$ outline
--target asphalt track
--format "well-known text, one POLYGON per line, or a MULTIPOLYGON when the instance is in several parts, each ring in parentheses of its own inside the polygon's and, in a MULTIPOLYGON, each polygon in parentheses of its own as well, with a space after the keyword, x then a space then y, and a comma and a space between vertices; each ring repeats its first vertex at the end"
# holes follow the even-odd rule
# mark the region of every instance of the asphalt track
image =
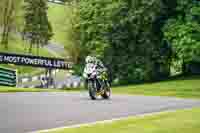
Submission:
POLYGON ((125 117, 143 114, 148 113, 158 112, 170 110, 182 109, 196 107, 200 107, 200 100, 187 100, 175 98, 164 97, 142 96, 113 95, 111 100, 101 100, 93 101, 89 99, 87 93, 11 93, 9 94, 0 94, 0 133, 23 133, 47 129, 86 123, 116 118, 125 117))

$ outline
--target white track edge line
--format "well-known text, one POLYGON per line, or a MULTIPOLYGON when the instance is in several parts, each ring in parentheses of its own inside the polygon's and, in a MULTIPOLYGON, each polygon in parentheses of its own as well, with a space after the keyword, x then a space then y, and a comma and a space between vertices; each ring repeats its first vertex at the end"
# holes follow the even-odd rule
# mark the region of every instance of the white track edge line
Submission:
POLYGON ((184 111, 191 110, 192 108, 193 107, 189 107, 189 108, 169 110, 167 111, 158 112, 148 113, 140 114, 133 116, 123 117, 115 118, 108 120, 99 121, 86 123, 74 125, 69 126, 65 126, 61 127, 48 129, 35 131, 31 132, 28 133, 44 133, 56 131, 66 129, 73 128, 88 127, 98 124, 112 123, 112 122, 124 120, 135 118, 142 118, 148 116, 146 117, 150 116, 164 114, 179 111, 177 110, 184 111))

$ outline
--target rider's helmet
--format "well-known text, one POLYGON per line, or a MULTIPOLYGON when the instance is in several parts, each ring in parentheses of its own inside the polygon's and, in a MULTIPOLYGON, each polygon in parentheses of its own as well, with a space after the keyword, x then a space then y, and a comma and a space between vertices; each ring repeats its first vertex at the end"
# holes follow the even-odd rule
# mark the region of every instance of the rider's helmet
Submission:
POLYGON ((99 65, 98 64, 100 63, 101 65, 101 61, 99 60, 100 56, 97 55, 93 56, 95 55, 90 55, 86 57, 85 60, 86 64, 90 63, 95 64, 99 65), (99 58, 98 58, 98 57, 99 57, 99 58))
POLYGON ((86 64, 90 63, 94 63, 95 61, 94 57, 90 56, 87 56, 85 59, 86 64))

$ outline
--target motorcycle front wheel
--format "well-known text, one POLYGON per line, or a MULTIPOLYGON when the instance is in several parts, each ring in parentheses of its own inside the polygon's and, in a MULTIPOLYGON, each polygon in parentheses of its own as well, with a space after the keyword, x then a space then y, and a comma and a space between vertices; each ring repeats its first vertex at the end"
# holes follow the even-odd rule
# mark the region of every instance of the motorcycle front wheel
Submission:
POLYGON ((91 80, 89 80, 87 84, 88 84, 88 87, 89 95, 92 100, 96 100, 97 98, 97 91, 95 81, 91 80))

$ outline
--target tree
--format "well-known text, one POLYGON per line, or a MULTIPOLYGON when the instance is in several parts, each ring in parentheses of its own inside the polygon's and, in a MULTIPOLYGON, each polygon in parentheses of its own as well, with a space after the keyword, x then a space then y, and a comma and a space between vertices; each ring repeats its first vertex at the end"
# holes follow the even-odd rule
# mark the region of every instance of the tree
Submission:
POLYGON ((51 25, 48 19, 47 12, 48 7, 47 6, 47 1, 45 0, 26 0, 25 3, 25 20, 24 33, 25 39, 28 39, 30 43, 29 52, 31 52, 34 45, 37 49, 37 56, 39 53, 39 49, 40 47, 48 44, 48 42, 51 38, 53 36, 52 29, 51 25))
POLYGON ((70 57, 72 57, 74 63, 78 63, 80 58, 80 56, 82 56, 81 52, 82 52, 80 44, 80 29, 78 25, 79 21, 80 21, 80 17, 79 2, 78 0, 74 0, 72 1, 68 1, 67 9, 68 7, 69 9, 67 10, 70 10, 70 14, 69 12, 67 18, 69 22, 67 26, 67 32, 68 36, 66 38, 68 42, 68 45, 65 46, 65 48, 68 53, 70 57))
MULTIPOLYGON (((160 52, 164 44, 162 38, 164 36, 156 34, 160 31, 162 26, 155 27, 156 22, 158 21, 164 10, 164 5, 162 1, 158 0, 130 0, 126 1, 120 0, 81 0, 80 3, 80 30, 81 46, 83 47, 85 55, 92 54, 99 55, 111 69, 113 78, 117 78, 123 83, 128 83, 145 81, 154 80, 157 78, 157 72, 163 72, 155 70, 165 66, 159 64, 165 64, 165 57, 169 57, 168 55, 164 55, 160 52)), ((84 57, 82 55, 82 60, 84 57)))
POLYGON ((177 13, 168 20, 163 29, 166 40, 168 40, 171 44, 173 48, 174 58, 174 59, 182 62, 182 69, 183 73, 187 72, 186 67, 187 64, 192 61, 197 60, 200 58, 200 41, 199 37, 200 33, 200 2, 199 2, 195 0, 177 0, 177 6, 176 11, 177 13))
POLYGON ((18 28, 15 26, 17 26, 18 16, 20 14, 18 14, 21 8, 22 2, 24 1, 20 0, 1 0, 0 3, 0 32, 2 29, 1 43, 7 50, 8 48, 8 42, 10 37, 11 31, 13 31, 18 28))

